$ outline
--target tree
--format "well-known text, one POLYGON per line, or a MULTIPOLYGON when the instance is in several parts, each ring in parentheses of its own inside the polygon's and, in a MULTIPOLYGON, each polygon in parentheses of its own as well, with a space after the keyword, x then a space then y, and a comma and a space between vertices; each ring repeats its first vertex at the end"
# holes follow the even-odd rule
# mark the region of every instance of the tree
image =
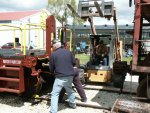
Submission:
MULTIPOLYGON (((73 25, 83 24, 83 20, 82 19, 77 17, 72 13, 71 15, 73 18, 73 25)), ((74 10, 77 12, 77 7, 76 0, 71 0, 71 3, 70 3, 74 10)))
POLYGON ((66 8, 66 4, 71 2, 69 1, 71 0, 48 0, 48 7, 47 7, 50 13, 55 16, 58 20, 59 21, 61 22, 65 20, 66 22, 66 18, 68 17, 67 9, 66 8))
MULTIPOLYGON (((77 11, 77 7, 76 0, 48 0, 48 10, 49 10, 51 14, 55 16, 59 22, 61 22, 63 27, 68 24, 67 19, 70 17, 72 17, 73 19, 72 27, 73 25, 72 31, 73 35, 73 39, 75 38, 75 25, 80 24, 82 24, 82 20, 79 18, 75 17, 75 16, 70 10, 69 8, 68 10, 67 4, 71 4, 71 5, 75 10, 76 11, 77 11)), ((64 32, 64 37, 66 37, 66 31, 64 28, 65 34, 64 32)), ((74 41, 72 41, 72 42, 73 43, 74 41)), ((73 45, 75 44, 71 44, 73 45)))
POLYGON ((75 23, 75 25, 83 23, 82 22, 82 20, 78 18, 75 18, 71 11, 67 8, 67 5, 68 3, 72 5, 75 10, 77 10, 77 7, 76 0, 48 0, 48 5, 47 7, 50 13, 56 17, 58 21, 60 21, 62 24, 62 21, 65 21, 67 25, 67 18, 72 17, 73 17, 73 23, 75 23))

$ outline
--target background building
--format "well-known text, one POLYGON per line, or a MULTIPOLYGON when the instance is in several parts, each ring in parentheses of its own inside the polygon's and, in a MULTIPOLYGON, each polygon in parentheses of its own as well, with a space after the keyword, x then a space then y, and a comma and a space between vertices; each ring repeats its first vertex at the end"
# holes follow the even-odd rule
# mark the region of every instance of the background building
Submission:
MULTIPOLYGON (((120 38, 120 40, 122 40, 124 47, 129 45, 129 46, 132 45, 133 33, 133 25, 129 25, 127 24, 125 25, 118 25, 119 34, 120 38)), ((91 35, 90 26, 88 25, 82 25, 78 26, 75 26, 75 36, 74 34, 75 38, 74 36, 73 40, 76 45, 78 42, 85 41, 87 44, 90 40, 90 33, 91 35)), ((108 34, 112 35, 113 38, 115 35, 114 25, 97 25, 99 26, 95 26, 97 34, 108 34)), ((143 31, 143 36, 146 38, 150 37, 150 29, 146 27, 145 27, 143 31)), ((110 41, 105 40, 104 41, 106 44, 110 41)), ((68 32, 67 39, 68 41, 69 39, 69 34, 68 32)), ((72 29, 72 26, 68 26, 69 29, 72 29)))
MULTIPOLYGON (((32 41, 33 41, 36 47, 43 48, 45 48, 46 43, 45 40, 46 36, 45 35, 45 30, 46 18, 51 14, 45 9, 41 10, 26 11, 8 12, 0 12, 0 31, 1 41, 0 46, 1 46, 6 43, 10 42, 19 41, 19 42, 25 44, 23 45, 27 45, 32 41)), ((56 19, 56 26, 58 27, 61 25, 56 19)))

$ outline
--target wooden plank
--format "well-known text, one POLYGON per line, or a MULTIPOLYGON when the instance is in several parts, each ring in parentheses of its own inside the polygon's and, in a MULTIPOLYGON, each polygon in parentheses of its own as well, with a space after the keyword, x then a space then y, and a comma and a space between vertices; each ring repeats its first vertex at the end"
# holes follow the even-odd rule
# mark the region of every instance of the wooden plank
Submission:
POLYGON ((87 76, 89 80, 89 81, 98 82, 108 82, 110 79, 110 75, 111 73, 108 69, 107 71, 103 70, 89 70, 88 69, 87 76))

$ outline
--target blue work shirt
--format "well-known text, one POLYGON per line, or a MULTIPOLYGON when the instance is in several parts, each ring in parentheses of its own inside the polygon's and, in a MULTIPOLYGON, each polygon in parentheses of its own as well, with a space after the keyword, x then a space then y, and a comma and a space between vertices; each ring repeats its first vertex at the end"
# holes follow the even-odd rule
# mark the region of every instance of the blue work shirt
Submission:
POLYGON ((86 47, 86 42, 82 42, 81 45, 84 50, 86 47))
POLYGON ((49 64, 50 72, 54 72, 55 76, 59 77, 64 76, 74 76, 74 70, 73 66, 75 65, 75 58, 73 54, 69 50, 62 48, 58 48, 55 52, 54 51, 50 57, 49 62, 49 64))

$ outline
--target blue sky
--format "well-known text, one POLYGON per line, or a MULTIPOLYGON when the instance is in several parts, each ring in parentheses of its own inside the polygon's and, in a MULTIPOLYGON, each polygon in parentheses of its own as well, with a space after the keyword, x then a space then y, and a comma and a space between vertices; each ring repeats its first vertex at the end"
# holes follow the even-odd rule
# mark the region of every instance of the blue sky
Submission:
MULTIPOLYGON (((0 10, 1 12, 10 11, 15 11, 32 10, 36 10, 44 8, 46 8, 47 4, 47 0, 0 0, 0 10)), ((117 10, 117 14, 118 24, 124 24, 124 25, 128 24, 132 24, 134 16, 133 13, 134 15, 134 5, 131 7, 129 7, 129 0, 113 0, 115 4, 117 10)), ((112 18, 110 21, 105 20, 107 19, 101 18, 96 18, 95 17, 94 22, 96 25, 113 24, 112 18)), ((89 24, 87 21, 85 24, 89 24)), ((107 1, 111 1, 109 0, 104 0, 107 1)))

